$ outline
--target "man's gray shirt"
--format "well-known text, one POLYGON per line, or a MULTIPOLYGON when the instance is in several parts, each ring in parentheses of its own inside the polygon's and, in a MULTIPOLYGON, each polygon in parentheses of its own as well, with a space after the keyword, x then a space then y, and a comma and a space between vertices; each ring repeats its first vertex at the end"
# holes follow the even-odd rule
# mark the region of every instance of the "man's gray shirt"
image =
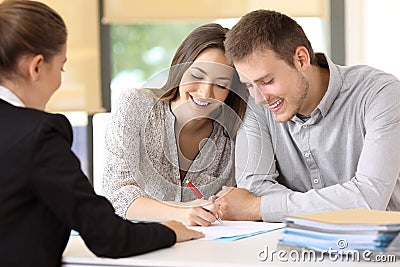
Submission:
POLYGON ((326 57, 329 66, 330 76, 328 89, 322 100, 305 122, 296 116, 286 123, 277 123, 267 105, 257 105, 250 99, 244 122, 237 136, 236 157, 236 178, 238 187, 242 187, 261 197, 261 212, 264 221, 282 221, 285 215, 362 207, 385 210, 400 210, 400 83, 394 76, 365 65, 347 67, 336 65, 326 57))

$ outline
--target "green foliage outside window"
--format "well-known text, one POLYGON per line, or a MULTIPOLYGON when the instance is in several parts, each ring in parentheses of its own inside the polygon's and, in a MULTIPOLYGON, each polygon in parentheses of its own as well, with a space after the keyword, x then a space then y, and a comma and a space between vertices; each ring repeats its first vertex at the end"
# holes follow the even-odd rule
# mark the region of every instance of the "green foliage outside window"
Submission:
POLYGON ((169 23, 133 24, 115 24, 111 26, 112 77, 114 78, 122 73, 126 75, 133 76, 132 79, 136 82, 143 82, 156 73, 169 67, 173 56, 177 48, 186 36, 196 27, 204 23, 199 22, 187 23, 171 22, 169 23))

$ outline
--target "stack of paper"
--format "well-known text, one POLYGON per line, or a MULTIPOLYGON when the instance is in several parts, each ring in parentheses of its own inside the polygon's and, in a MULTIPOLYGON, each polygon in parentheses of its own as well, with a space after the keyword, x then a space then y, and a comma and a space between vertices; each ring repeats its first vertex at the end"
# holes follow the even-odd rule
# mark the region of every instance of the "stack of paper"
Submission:
POLYGON ((399 235, 400 229, 400 212, 394 212, 364 209, 350 209, 337 211, 308 214, 289 216, 286 219, 286 225, 283 231, 282 237, 279 241, 280 245, 292 246, 313 249, 319 251, 344 250, 364 250, 385 251, 394 239, 399 235))

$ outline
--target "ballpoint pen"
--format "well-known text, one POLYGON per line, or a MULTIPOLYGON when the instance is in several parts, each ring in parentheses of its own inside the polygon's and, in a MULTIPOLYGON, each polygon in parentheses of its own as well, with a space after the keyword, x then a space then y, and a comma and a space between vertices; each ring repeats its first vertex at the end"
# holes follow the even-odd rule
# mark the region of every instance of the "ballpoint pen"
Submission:
MULTIPOLYGON (((197 197, 198 199, 202 199, 204 198, 202 194, 195 186, 195 185, 188 180, 187 179, 187 183, 189 187, 194 193, 197 197)), ((221 219, 217 214, 216 218, 222 225, 222 221, 221 219)))

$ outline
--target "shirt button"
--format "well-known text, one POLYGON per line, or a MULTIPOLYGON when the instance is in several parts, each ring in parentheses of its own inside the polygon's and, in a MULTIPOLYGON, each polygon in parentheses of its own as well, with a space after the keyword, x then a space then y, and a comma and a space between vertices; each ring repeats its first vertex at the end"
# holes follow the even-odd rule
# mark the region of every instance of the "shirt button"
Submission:
POLYGON ((307 123, 306 125, 305 123, 302 127, 303 129, 304 127, 304 129, 308 127, 307 123))
POLYGON ((316 177, 313 181, 313 183, 317 184, 318 182, 319 184, 319 181, 316 177))
POLYGON ((311 155, 311 153, 309 152, 307 152, 303 155, 307 158, 309 158, 311 155))

